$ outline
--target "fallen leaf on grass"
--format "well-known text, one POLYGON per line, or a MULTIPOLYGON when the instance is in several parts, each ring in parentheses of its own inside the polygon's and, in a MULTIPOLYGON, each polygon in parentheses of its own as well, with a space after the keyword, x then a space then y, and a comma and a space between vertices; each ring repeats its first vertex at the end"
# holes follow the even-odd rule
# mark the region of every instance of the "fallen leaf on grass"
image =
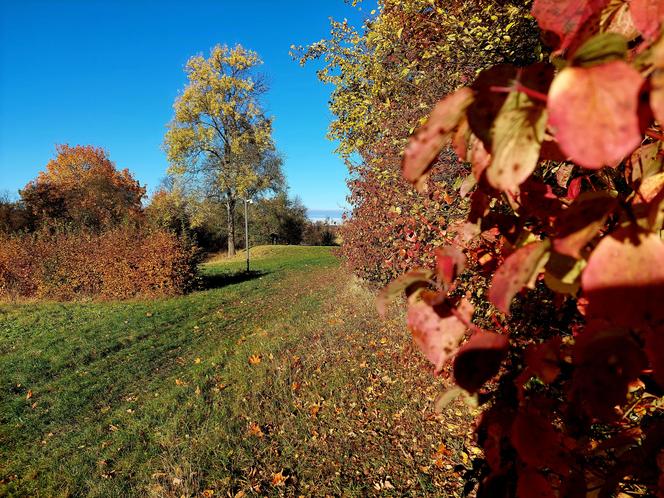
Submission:
POLYGON ((287 478, 287 477, 283 475, 282 471, 278 473, 273 474, 271 482, 273 486, 284 486, 286 482, 287 478))
POLYGON ((258 424, 254 422, 251 422, 248 427, 248 433, 253 436, 260 438, 263 438, 265 434, 264 433, 258 424))
POLYGON ((33 394, 32 390, 28 390, 26 397, 26 400, 28 400, 32 398, 33 394))
POLYGON ((252 365, 256 365, 262 362, 260 355, 252 355, 250 356, 249 357, 249 363, 252 365))
POLYGON ((312 404, 309 408, 310 415, 313 417, 316 417, 319 412, 321 408, 322 407, 318 404, 312 404))

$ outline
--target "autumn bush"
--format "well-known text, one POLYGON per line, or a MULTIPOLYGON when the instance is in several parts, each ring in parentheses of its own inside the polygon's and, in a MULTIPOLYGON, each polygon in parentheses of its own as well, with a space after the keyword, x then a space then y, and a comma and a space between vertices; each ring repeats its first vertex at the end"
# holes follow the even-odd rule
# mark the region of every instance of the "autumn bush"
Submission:
POLYGON ((439 157, 426 195, 417 196, 400 174, 401 154, 409 136, 422 119, 422 110, 432 107, 440 96, 473 79, 477 71, 498 62, 512 62, 522 65, 540 60, 541 52, 536 24, 529 13, 530 1, 512 1, 380 0, 376 13, 360 30, 344 22, 333 21, 330 38, 295 51, 302 62, 321 60, 325 62, 318 73, 321 80, 334 86, 331 101, 331 109, 335 117, 328 135, 339 143, 338 152, 348 161, 351 177, 349 184, 351 209, 340 233, 344 242, 341 251, 352 271, 366 280, 385 283, 414 265, 432 263, 432 249, 444 243, 448 223, 464 218, 469 203, 453 193, 468 169, 450 153, 439 157))
POLYGON ((89 145, 74 145, 61 144, 56 146, 56 154, 34 180, 30 181, 20 192, 22 206, 29 212, 35 225, 45 227, 54 224, 66 224, 69 228, 99 231, 137 219, 142 213, 142 201, 146 191, 127 169, 118 170, 105 149, 89 145))
POLYGON ((162 230, 127 227, 119 227, 102 232, 56 230, 51 227, 33 233, 0 235, 0 297, 4 299, 11 298, 31 298, 65 300, 84 298, 120 299, 139 296, 148 297, 180 294, 190 288, 195 279, 196 271, 196 256, 195 249, 169 232, 162 230))
POLYGON ((605 1, 535 0, 532 12, 552 50, 550 59, 524 67, 498 64, 481 71, 471 84, 450 93, 433 108, 427 121, 411 138, 402 158, 403 176, 425 195, 439 153, 451 144, 460 160, 469 163, 470 209, 465 221, 447 232, 448 243, 431 254, 436 263, 404 274, 382 291, 379 307, 403 290, 408 302, 407 322, 415 343, 438 374, 451 373, 456 386, 440 394, 438 407, 460 395, 484 409, 477 423, 477 440, 485 454, 473 464, 472 478, 478 482, 477 497, 573 497, 664 496, 664 244, 662 237, 664 225, 664 120, 664 3, 660 0, 605 1))

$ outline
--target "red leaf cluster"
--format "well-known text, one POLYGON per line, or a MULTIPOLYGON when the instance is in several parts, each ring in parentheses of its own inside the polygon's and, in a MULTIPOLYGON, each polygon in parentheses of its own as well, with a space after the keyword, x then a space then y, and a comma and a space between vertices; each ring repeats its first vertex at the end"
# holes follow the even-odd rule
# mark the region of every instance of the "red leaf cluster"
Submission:
MULTIPOLYGON (((460 160, 470 162, 473 175, 460 189, 472 200, 467 223, 458 225, 455 246, 435 253, 438 275, 437 292, 422 290, 409 296, 408 324, 418 346, 439 372, 443 363, 453 357, 455 381, 462 389, 493 401, 480 420, 477 433, 488 463, 477 496, 565 497, 588 496, 595 490, 600 497, 623 492, 662 496, 664 407, 658 400, 664 393, 664 148, 664 45, 662 0, 534 0, 533 13, 553 49, 552 61, 524 68, 499 65, 481 72, 473 84, 443 100, 428 122, 411 139, 402 167, 407 180, 419 186, 438 150, 451 140, 460 160), (458 312, 454 296, 462 294, 457 271, 468 258, 467 271, 490 276, 488 319, 458 312)), ((473 298, 474 308, 487 310, 487 304, 473 298)))

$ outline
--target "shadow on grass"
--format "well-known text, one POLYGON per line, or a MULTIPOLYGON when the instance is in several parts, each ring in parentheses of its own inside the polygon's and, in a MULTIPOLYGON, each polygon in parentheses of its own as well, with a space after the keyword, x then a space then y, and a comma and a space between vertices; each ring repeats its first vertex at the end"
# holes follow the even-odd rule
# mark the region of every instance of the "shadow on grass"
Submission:
POLYGON ((199 290, 208 290, 217 289, 231 285, 258 278, 268 274, 270 272, 253 270, 248 272, 241 270, 240 271, 215 274, 200 275, 199 290))

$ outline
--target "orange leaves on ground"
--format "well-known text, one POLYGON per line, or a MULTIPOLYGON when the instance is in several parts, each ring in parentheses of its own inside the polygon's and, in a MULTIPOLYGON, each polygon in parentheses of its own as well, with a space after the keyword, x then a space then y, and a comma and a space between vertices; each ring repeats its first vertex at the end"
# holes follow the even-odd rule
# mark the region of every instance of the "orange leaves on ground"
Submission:
POLYGON ((309 412, 312 417, 316 417, 320 411, 321 409, 321 404, 317 403, 314 403, 309 406, 309 412))
POLYGON ((533 287, 536 279, 546 263, 548 258, 550 245, 549 241, 538 241, 526 245, 518 249, 506 259, 494 275, 489 292, 489 300, 501 311, 508 314, 510 310, 510 305, 515 295, 525 287, 533 287))
POLYGON ((283 471, 279 471, 281 472, 275 473, 272 476, 271 484, 276 487, 278 487, 285 486, 287 479, 287 477, 283 475, 283 471))
POLYGON ((254 422, 250 422, 247 431, 249 435, 259 438, 259 439, 264 437, 265 435, 263 431, 260 426, 256 423, 254 422))
POLYGON ((582 275, 582 288, 588 301, 588 313, 589 317, 606 319, 612 324, 629 327, 637 327, 664 323, 664 244, 657 234, 643 232, 631 227, 620 229, 601 240, 593 252, 582 275), (629 298, 629 306, 624 305, 629 298))
POLYGON ((615 61, 591 67, 567 67, 558 74, 551 85, 548 100, 549 124, 555 129, 555 136, 563 153, 576 163, 586 168, 597 169, 606 166, 614 167, 640 144, 642 139, 638 116, 639 94, 644 81, 638 71, 622 61, 615 61))
POLYGON ((258 365, 260 362, 261 364, 262 359, 260 355, 253 354, 249 356, 248 361, 250 365, 258 365))
POLYGON ((443 147, 449 143, 453 131, 459 124, 464 115, 466 107, 472 102, 473 92, 468 88, 462 88, 439 102, 432 112, 426 124, 411 138, 408 146, 405 151, 402 164, 403 175, 407 180, 416 185, 418 190, 422 190, 426 181, 426 175, 443 147))

